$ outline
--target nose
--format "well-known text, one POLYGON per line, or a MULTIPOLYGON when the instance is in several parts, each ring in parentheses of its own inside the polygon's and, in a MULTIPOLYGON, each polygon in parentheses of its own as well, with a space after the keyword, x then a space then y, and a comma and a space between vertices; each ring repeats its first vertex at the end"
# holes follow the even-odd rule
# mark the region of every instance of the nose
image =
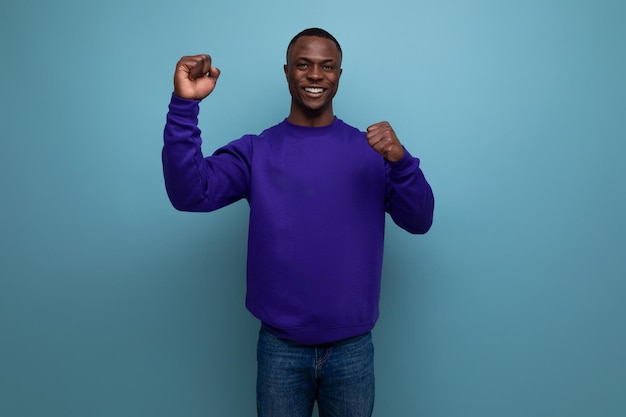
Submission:
POLYGON ((307 75, 309 79, 314 80, 319 80, 323 78, 322 73, 320 66, 316 65, 312 65, 309 70, 309 71, 307 75))

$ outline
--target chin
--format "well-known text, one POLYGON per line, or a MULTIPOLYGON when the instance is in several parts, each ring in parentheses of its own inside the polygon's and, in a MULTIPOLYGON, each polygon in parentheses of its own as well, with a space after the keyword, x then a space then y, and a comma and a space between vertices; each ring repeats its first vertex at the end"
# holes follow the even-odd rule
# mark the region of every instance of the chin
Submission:
POLYGON ((323 102, 321 103, 310 104, 304 103, 303 106, 302 106, 304 110, 308 112, 319 113, 323 112, 326 109, 331 105, 327 102, 323 102))

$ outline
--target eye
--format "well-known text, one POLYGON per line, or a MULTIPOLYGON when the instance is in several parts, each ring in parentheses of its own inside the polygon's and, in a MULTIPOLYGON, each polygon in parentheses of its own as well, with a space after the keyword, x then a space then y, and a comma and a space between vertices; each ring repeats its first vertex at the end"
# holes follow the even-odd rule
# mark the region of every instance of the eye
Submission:
POLYGON ((332 71, 336 68, 334 66, 330 65, 324 65, 323 68, 325 71, 332 71))
POLYGON ((306 63, 304 63, 300 62, 302 63, 298 63, 297 62, 296 67, 300 69, 305 69, 309 67, 310 66, 306 63))

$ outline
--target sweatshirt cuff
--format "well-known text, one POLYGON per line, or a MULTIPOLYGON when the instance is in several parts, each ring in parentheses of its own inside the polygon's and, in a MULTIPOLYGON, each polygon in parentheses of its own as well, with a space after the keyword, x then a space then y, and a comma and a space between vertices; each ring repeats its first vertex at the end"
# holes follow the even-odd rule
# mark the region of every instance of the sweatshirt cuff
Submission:
POLYGON ((170 113, 175 114, 173 115, 189 116, 191 112, 196 117, 199 113, 199 104, 201 100, 195 100, 187 99, 179 97, 172 93, 169 108, 170 113))
POLYGON ((386 160, 386 163, 394 170, 401 170, 408 169, 414 166, 419 167, 420 160, 417 158, 412 156, 407 149, 403 145, 404 151, 404 155, 400 160, 393 162, 386 160))

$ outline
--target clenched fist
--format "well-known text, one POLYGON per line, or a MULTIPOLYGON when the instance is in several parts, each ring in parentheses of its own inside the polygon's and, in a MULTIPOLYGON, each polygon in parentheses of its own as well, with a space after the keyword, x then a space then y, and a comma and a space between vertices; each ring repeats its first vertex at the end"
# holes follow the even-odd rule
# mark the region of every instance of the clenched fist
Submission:
POLYGON ((367 130, 366 137, 370 146, 387 160, 393 162, 399 161, 404 156, 404 149, 394 131, 388 122, 379 122, 368 127, 367 130))
POLYGON ((185 56, 180 59, 177 64, 174 76, 174 94, 179 97, 187 99, 202 100, 212 93, 215 88, 217 80, 220 74, 220 70, 212 65, 212 61, 210 56, 205 54, 190 56, 185 56))

